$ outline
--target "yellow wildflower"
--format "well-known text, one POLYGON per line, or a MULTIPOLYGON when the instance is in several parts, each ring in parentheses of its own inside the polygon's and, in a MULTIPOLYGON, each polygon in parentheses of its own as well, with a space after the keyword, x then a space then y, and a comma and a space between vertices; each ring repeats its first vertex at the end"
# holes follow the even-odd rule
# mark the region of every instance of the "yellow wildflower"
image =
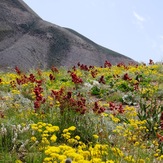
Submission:
POLYGON ((92 136, 96 139, 98 139, 100 137, 96 134, 95 134, 92 136))
POLYGON ((31 141, 35 142, 37 139, 36 137, 32 136, 31 139, 31 141))
POLYGON ((24 163, 20 160, 16 160, 15 163, 24 163))
POLYGON ((75 136, 75 139, 80 140, 80 136, 76 135, 78 136, 75 136))
POLYGON ((73 131, 77 128, 74 126, 72 126, 68 128, 68 130, 73 131))
POLYGON ((52 135, 50 139, 52 142, 56 142, 57 138, 56 135, 52 135))

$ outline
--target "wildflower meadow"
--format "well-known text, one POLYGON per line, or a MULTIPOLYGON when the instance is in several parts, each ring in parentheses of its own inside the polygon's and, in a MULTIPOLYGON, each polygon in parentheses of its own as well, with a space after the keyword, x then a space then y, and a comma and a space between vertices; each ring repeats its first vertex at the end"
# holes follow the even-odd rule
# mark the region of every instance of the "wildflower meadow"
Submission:
POLYGON ((5 163, 101 163, 159 163, 163 162, 163 63, 154 63, 151 59, 149 64, 139 63, 141 64, 130 64, 126 65, 122 63, 113 66, 109 61, 105 61, 103 67, 90 66, 79 63, 71 68, 67 69, 63 67, 58 68, 54 67, 48 70, 37 69, 24 72, 16 66, 13 71, 7 72, 0 72, 0 162, 5 163))

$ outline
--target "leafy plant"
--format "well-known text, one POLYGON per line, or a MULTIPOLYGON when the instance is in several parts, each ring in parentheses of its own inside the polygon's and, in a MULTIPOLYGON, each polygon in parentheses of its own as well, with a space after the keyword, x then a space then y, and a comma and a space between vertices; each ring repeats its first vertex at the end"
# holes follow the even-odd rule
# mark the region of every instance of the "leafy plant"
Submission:
POLYGON ((91 89, 91 94, 94 95, 100 95, 100 88, 97 87, 99 86, 93 86, 91 89))
POLYGON ((138 111, 138 116, 140 120, 146 120, 147 124, 146 122, 146 126, 148 130, 148 131, 146 135, 148 137, 156 137, 156 135, 159 129, 160 124, 160 120, 161 114, 163 111, 163 106, 160 104, 158 104, 157 100, 153 98, 153 99, 150 100, 152 101, 144 101, 142 98, 140 101, 140 109, 138 111))

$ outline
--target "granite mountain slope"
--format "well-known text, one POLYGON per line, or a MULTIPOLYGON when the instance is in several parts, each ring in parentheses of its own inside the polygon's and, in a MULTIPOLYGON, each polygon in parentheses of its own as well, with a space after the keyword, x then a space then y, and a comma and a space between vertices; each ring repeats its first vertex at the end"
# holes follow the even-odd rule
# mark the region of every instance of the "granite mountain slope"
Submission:
POLYGON ((108 49, 98 45, 92 41, 71 29, 61 27, 46 21, 41 18, 28 6, 21 0, 1 0, 0 3, 0 69, 5 70, 10 67, 11 68, 17 66, 24 70, 27 70, 37 68, 43 68, 41 69, 49 68, 53 65, 58 67, 61 66, 69 67, 78 63, 79 61, 83 64, 91 65, 102 66, 105 60, 109 60, 113 65, 122 61, 126 63, 135 61, 130 58, 108 49))

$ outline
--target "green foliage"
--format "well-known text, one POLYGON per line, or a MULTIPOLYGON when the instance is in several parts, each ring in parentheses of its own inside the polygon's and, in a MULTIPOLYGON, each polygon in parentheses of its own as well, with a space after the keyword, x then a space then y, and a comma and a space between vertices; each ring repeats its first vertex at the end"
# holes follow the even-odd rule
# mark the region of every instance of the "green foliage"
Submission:
POLYGON ((29 73, 24 73, 16 69, 17 74, 13 73, 0 73, 0 162, 28 162, 45 162, 52 161, 65 162, 66 158, 71 156, 73 162, 82 162, 86 161, 91 162, 120 162, 158 162, 163 160, 163 125, 162 80, 163 78, 162 73, 163 65, 127 65, 120 64, 119 66, 113 66, 105 68, 84 66, 75 68, 68 71, 62 68, 58 70, 54 66, 52 70, 44 71, 32 71, 29 73), (63 143, 67 151, 63 152, 64 150, 63 143), (54 131, 55 126, 58 130, 54 131), (70 153, 67 152, 70 148, 70 153))
POLYGON ((133 89, 128 82, 124 81, 119 85, 118 84, 117 89, 123 92, 133 91, 133 89))
POLYGON ((100 95, 100 88, 97 87, 99 86, 93 86, 91 89, 91 94, 94 95, 100 95))
POLYGON ((158 128, 160 124, 161 121, 160 116, 161 118, 161 114, 163 111, 163 106, 160 104, 159 104, 157 100, 153 97, 150 102, 144 101, 142 98, 140 101, 140 109, 138 111, 138 116, 140 120, 145 120, 147 121, 146 126, 148 130, 148 133, 147 131, 146 135, 148 138, 151 137, 156 137, 156 135, 158 132, 159 128, 158 128))

